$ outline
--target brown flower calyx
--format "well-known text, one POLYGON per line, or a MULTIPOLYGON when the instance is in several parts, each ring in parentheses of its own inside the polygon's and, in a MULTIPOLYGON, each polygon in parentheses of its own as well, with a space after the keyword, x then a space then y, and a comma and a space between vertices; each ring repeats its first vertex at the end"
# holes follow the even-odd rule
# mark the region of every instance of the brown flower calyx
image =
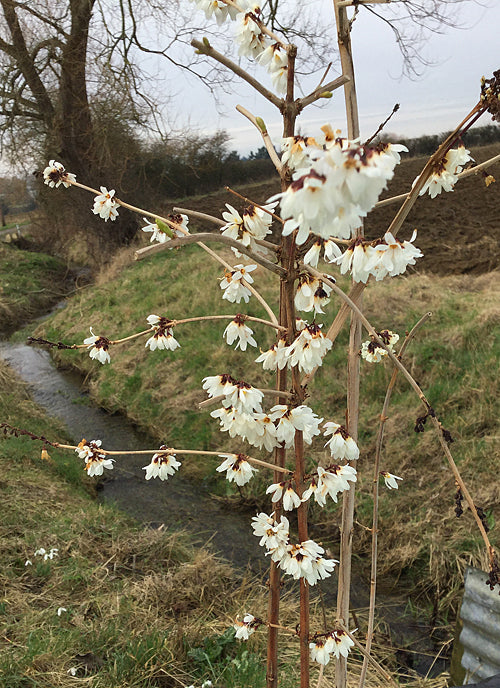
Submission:
POLYGON ((482 76, 481 83, 481 94, 480 98, 482 103, 485 105, 485 109, 491 114, 494 121, 500 121, 500 69, 493 72, 492 78, 488 79, 482 76))

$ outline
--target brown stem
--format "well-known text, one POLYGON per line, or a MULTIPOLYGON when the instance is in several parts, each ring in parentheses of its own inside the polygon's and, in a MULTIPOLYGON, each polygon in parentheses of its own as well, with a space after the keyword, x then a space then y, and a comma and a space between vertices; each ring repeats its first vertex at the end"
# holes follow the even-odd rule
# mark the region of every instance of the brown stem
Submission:
POLYGON ((259 123, 256 117, 242 106, 238 104, 235 109, 248 119, 259 131, 262 137, 265 147, 278 173, 281 174, 282 167, 283 167, 279 157, 277 154, 271 139, 266 129, 261 128, 264 124, 261 118, 259 123))
MULTIPOLYGON (((387 390, 381 414, 376 443, 375 458, 373 470, 373 517, 371 530, 372 534, 371 569, 370 586, 370 593, 368 623, 365 648, 365 654, 359 681, 359 688, 363 688, 366 678, 373 637, 375 613, 375 607, 377 576, 378 542, 378 517, 380 460, 382 449, 385 426, 390 401, 397 377, 398 370, 394 368, 387 390)), ((415 335, 416 331, 431 317, 432 313, 428 312, 421 318, 406 337, 397 356, 401 359, 406 350, 408 345, 415 335)))

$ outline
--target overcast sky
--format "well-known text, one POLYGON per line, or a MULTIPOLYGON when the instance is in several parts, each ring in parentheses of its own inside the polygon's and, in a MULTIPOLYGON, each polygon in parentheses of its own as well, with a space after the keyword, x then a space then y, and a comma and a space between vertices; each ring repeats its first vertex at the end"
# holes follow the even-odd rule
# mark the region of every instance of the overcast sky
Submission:
MULTIPOLYGON (((407 136, 438 133, 453 128, 478 100, 481 75, 490 76, 493 71, 500 68, 500 0, 486 0, 480 4, 470 0, 456 6, 456 22, 461 28, 443 27, 443 33, 431 35, 424 48, 425 58, 433 64, 422 69, 422 74, 417 78, 402 77, 402 59, 389 27, 361 7, 352 35, 362 137, 368 137, 387 116, 395 103, 400 103, 401 108, 388 125, 387 131, 407 136)), ((225 115, 219 114, 209 94, 193 84, 183 96, 184 114, 199 131, 207 132, 219 128, 227 130, 232 138, 230 146, 243 154, 262 146, 259 134, 233 109, 238 102, 256 114, 263 117, 272 136, 278 141, 280 134, 279 113, 258 94, 249 94, 248 89, 239 87, 238 92, 225 98, 225 115)), ((297 121, 302 133, 314 134, 324 122, 328 122, 345 132, 342 88, 325 106, 309 108, 297 121)), ((325 13, 325 20, 333 21, 332 3, 326 0, 319 4, 325 13)), ((490 124, 492 119, 485 115, 478 124, 490 124)), ((226 32, 233 30, 231 24, 227 23, 221 29, 226 32)), ((332 58, 325 56, 325 65, 332 58)), ((265 81, 265 70, 260 77, 265 81)))

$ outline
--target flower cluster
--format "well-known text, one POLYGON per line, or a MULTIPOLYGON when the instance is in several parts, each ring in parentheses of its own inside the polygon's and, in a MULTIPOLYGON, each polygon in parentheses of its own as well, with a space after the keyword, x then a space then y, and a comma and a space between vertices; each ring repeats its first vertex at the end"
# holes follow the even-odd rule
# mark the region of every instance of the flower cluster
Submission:
MULTIPOLYGON (((287 517, 281 516, 279 524, 274 518, 274 514, 269 516, 263 512, 252 518, 252 527, 255 535, 261 538, 259 544, 265 547, 267 552, 283 571, 293 576, 294 579, 305 578, 310 585, 314 585, 317 581, 330 576, 337 562, 336 560, 323 558, 324 549, 312 540, 308 540, 297 544, 289 543, 289 523, 287 517)), ((281 484, 274 486, 282 489, 281 484)))
POLYGON ((285 220, 283 231, 284 237, 298 229, 296 239, 297 245, 302 245, 312 233, 326 240, 334 238, 347 239, 351 238, 355 229, 361 225, 362 220, 374 206, 380 194, 394 174, 395 165, 399 162, 399 152, 407 149, 403 146, 389 144, 375 148, 364 146, 336 137, 329 126, 323 128, 325 135, 321 146, 306 146, 307 155, 302 155, 302 161, 305 166, 297 169, 287 190, 273 197, 269 201, 280 200, 282 216, 285 220))
POLYGON ((257 619, 251 614, 247 614, 243 617, 243 621, 238 620, 237 618, 233 626, 235 630, 235 638, 241 640, 248 640, 249 636, 263 623, 258 619, 257 619))
MULTIPOLYGON (((59 549, 54 547, 47 551, 45 548, 41 547, 34 552, 34 557, 39 556, 43 557, 43 561, 51 560, 58 556, 59 549)), ((25 566, 33 565, 32 559, 27 559, 25 562, 25 566)))
POLYGON ((142 227, 142 231, 148 233, 152 233, 151 236, 150 242, 156 241, 159 243, 165 243, 175 236, 184 236, 189 232, 187 227, 189 219, 187 215, 183 214, 170 214, 167 219, 171 222, 179 226, 179 228, 173 228, 157 219, 152 224, 147 218, 143 218, 146 223, 146 226, 142 227))
POLYGON ((326 634, 315 637, 314 641, 309 644, 311 660, 319 663, 325 666, 329 663, 332 653, 337 660, 340 656, 347 657, 349 653, 350 648, 354 646, 354 642, 345 631, 338 629, 326 634))
POLYGON ((94 197, 94 204, 92 212, 97 215, 98 215, 107 222, 108 218, 113 222, 118 216, 117 208, 118 204, 114 197, 115 190, 108 191, 106 187, 100 186, 101 194, 94 197))
POLYGON ((414 230, 411 239, 402 242, 389 232, 385 233, 383 242, 373 244, 360 238, 354 240, 344 253, 332 261, 340 265, 340 270, 343 275, 350 270, 354 281, 366 283, 370 276, 374 276, 377 281, 384 279, 387 275, 393 277, 404 273, 408 265, 414 265, 416 258, 422 257, 422 251, 413 245, 418 232, 414 230))
POLYGON ((392 353, 394 350, 394 346, 399 340, 399 335, 389 330, 383 330, 380 332, 376 332, 387 348, 386 350, 377 342, 373 338, 369 341, 363 342, 361 349, 361 357, 372 363, 380 362, 384 357, 388 356, 388 348, 392 353))
POLYGON ((167 447, 166 445, 161 445, 158 452, 153 455, 150 463, 142 469, 146 471, 145 478, 147 480, 153 479, 158 477, 163 481, 167 480, 169 476, 173 476, 181 465, 181 462, 177 461, 174 454, 166 453, 167 447))
POLYGON ((249 284, 253 283, 253 278, 249 273, 255 270, 257 266, 253 264, 245 266, 240 264, 235 266, 236 269, 232 271, 225 271, 225 275, 220 284, 220 288, 224 291, 223 298, 232 303, 239 303, 243 299, 247 304, 252 293, 244 283, 249 284))
POLYGON ((333 263, 338 257, 342 256, 342 252, 337 243, 330 239, 325 240, 320 237, 316 237, 308 250, 305 254, 303 259, 304 265, 310 265, 317 268, 322 248, 324 253, 324 260, 333 263))
POLYGON ((113 464, 114 460, 107 457, 100 448, 102 443, 101 440, 92 440, 89 442, 83 438, 75 450, 80 458, 85 460, 85 469, 89 476, 98 476, 103 474, 104 468, 113 469, 113 464))
POLYGON ((257 343, 253 336, 253 331, 245 324, 246 316, 242 314, 237 314, 235 318, 230 323, 226 328, 224 332, 224 336, 229 345, 233 344, 238 339, 235 349, 241 348, 242 352, 246 350, 248 345, 256 347, 257 343))
POLYGON ((151 351, 160 350, 169 350, 173 351, 181 346, 180 345, 173 335, 171 324, 172 321, 167 318, 153 314, 152 314, 147 317, 147 321, 155 332, 146 342, 145 347, 150 349, 151 351))
POLYGON ((48 165, 43 172, 44 183, 53 188, 58 188, 62 183, 65 188, 71 187, 71 183, 76 181, 76 175, 67 172, 62 164, 54 160, 50 160, 48 165))
MULTIPOLYGON (((252 251, 260 251, 255 240, 262 240, 271 232, 272 216, 271 214, 278 202, 274 202, 263 206, 260 208, 252 205, 245 208, 241 215, 234 207, 226 203, 228 210, 223 212, 222 215, 227 224, 220 228, 223 235, 242 243, 245 247, 250 247, 252 251)), ((236 248, 232 248, 236 255, 240 255, 236 248)))
POLYGON ((326 497, 330 496, 333 501, 337 503, 337 495, 351 488, 349 482, 357 482, 357 473, 355 469, 349 465, 330 465, 326 469, 320 466, 317 469, 317 478, 312 479, 310 487, 302 493, 302 502, 307 501, 312 495, 319 505, 323 507, 326 505, 326 497))
POLYGON ((104 337, 95 335, 91 326, 90 328, 91 336, 84 339, 83 344, 87 346, 90 350, 89 355, 91 359, 96 359, 103 364, 110 362, 110 356, 108 351, 110 343, 110 340, 104 337))
POLYGON ((286 93, 287 89, 288 67, 288 55, 283 46, 278 43, 274 43, 266 47, 257 58, 260 64, 267 66, 274 88, 280 93, 286 93))
POLYGON ((280 370, 288 366, 298 366, 300 371, 308 374, 316 367, 320 366, 325 355, 332 348, 332 342, 321 331, 322 326, 314 323, 310 325, 305 324, 291 345, 287 346, 285 340, 281 339, 267 351, 263 352, 255 361, 263 364, 264 370, 274 370, 277 366, 280 370))
POLYGON ((246 459, 247 459, 246 455, 240 454, 220 454, 219 457, 225 459, 222 464, 218 466, 216 470, 220 472, 226 471, 226 479, 230 482, 234 481, 237 485, 242 486, 246 484, 253 476, 253 473, 257 471, 246 459))
POLYGON ((450 149, 443 158, 436 162, 431 174, 420 191, 420 195, 424 194, 428 191, 431 198, 435 198, 443 190, 447 192, 452 191, 456 182, 458 181, 458 174, 462 171, 465 164, 473 159, 463 144, 456 149, 450 149))
POLYGON ((333 291, 331 287, 323 283, 323 281, 307 273, 302 273, 299 278, 298 286, 294 301, 297 309, 307 312, 310 312, 314 310, 315 314, 319 313, 324 314, 322 307, 329 303, 329 294, 333 291))

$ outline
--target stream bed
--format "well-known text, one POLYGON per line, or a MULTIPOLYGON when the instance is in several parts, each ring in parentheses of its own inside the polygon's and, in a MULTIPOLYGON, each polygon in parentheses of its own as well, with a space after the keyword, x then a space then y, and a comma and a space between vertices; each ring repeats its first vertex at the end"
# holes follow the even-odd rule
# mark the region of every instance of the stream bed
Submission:
MULTIPOLYGON (((167 528, 182 529, 189 532, 197 543, 209 546, 240 570, 251 568, 253 573, 264 576, 268 564, 250 528, 251 518, 256 512, 237 510, 211 495, 208 487, 202 483, 188 480, 182 476, 182 470, 165 482, 155 480, 145 481, 142 466, 149 461, 147 457, 123 456, 115 463, 113 471, 107 471, 99 492, 99 499, 116 503, 118 507, 142 523, 156 527, 164 524, 167 528)), ((49 413, 63 421, 76 444, 82 439, 100 439, 107 450, 140 449, 157 446, 157 442, 138 430, 124 417, 116 414, 111 415, 93 404, 82 388, 81 378, 77 373, 56 369, 47 351, 18 343, 0 342, 0 354, 29 386, 33 399, 49 413)), ((408 598, 381 582, 381 591, 377 598, 377 612, 394 647, 399 647, 398 656, 402 667, 411 668, 423 675, 435 675, 447 669, 448 662, 442 658, 435 660, 438 650, 430 637, 430 629, 425 623, 414 618, 408 611, 408 598)), ((357 581, 351 593, 351 608, 361 610, 368 606, 369 588, 367 583, 357 581)))

